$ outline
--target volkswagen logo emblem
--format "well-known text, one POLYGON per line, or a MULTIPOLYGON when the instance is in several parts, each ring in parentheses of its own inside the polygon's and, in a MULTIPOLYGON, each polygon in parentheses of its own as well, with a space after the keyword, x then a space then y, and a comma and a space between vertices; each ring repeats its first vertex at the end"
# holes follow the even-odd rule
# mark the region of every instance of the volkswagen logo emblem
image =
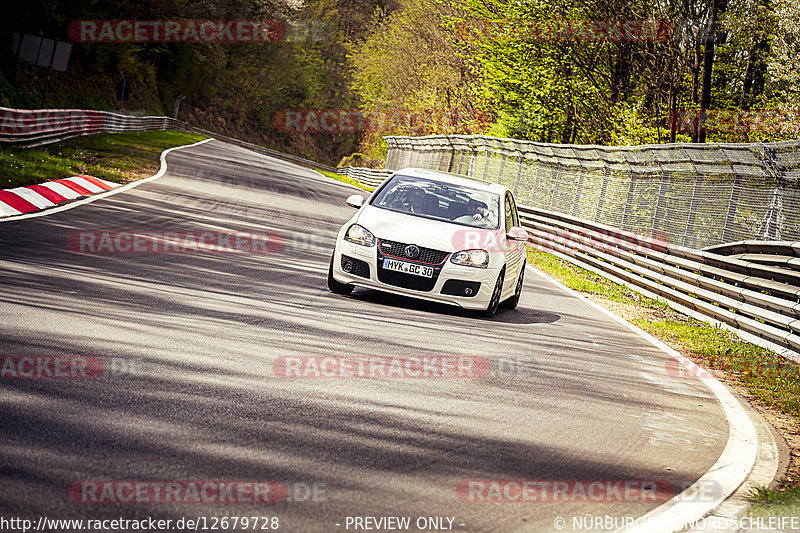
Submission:
POLYGON ((418 247, 414 245, 409 245, 405 247, 404 252, 406 257, 411 259, 415 259, 419 257, 420 251, 418 247))

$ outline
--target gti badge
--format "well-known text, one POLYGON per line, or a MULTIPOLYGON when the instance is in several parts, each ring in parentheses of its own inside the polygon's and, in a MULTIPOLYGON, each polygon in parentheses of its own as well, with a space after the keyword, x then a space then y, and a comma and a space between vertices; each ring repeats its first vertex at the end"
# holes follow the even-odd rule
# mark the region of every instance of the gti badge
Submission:
POLYGON ((404 250, 405 256, 409 258, 410 259, 415 259, 419 257, 420 251, 418 247, 414 245, 407 245, 404 250))

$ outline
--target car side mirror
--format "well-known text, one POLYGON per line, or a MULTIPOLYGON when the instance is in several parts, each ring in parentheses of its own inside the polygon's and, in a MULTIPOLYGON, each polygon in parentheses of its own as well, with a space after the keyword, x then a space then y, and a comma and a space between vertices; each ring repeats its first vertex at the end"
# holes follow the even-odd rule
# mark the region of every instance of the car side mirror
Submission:
POLYGON ((525 242, 529 240, 529 235, 527 231, 521 227, 515 226, 510 229, 506 234, 508 240, 525 242))
POLYGON ((347 205, 357 209, 361 207, 365 200, 363 196, 359 194, 355 194, 348 197, 346 200, 347 205))

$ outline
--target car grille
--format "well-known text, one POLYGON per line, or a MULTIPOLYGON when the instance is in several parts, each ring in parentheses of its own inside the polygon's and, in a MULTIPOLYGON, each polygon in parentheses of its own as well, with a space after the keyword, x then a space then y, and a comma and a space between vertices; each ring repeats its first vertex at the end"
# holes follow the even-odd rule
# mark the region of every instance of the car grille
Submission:
POLYGON ((438 272, 434 272, 434 277, 430 278, 399 272, 384 270, 379 264, 378 271, 378 278, 382 283, 408 289, 427 292, 431 291, 434 287, 438 278, 438 272))
POLYGON ((449 254, 449 252, 441 251, 423 247, 419 247, 420 253, 418 257, 414 259, 407 258, 405 254, 405 249, 408 244, 394 241, 382 240, 379 239, 379 250, 382 254, 402 259, 420 263, 424 263, 432 265, 438 265, 443 263, 449 254))
POLYGON ((429 292, 433 290, 442 269, 442 265, 450 253, 423 247, 419 247, 420 253, 419 257, 413 260, 406 257, 404 251, 407 244, 394 241, 378 240, 378 252, 377 275, 379 281, 386 284, 416 291, 429 292), (434 272, 432 279, 415 275, 383 269, 383 257, 398 258, 417 263, 426 263, 433 266, 434 272))

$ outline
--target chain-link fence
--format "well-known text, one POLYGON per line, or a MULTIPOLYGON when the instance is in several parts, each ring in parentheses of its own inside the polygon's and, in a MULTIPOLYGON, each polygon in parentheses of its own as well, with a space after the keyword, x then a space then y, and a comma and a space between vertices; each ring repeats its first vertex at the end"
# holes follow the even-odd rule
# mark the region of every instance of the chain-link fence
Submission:
POLYGON ((741 240, 800 240, 800 140, 766 144, 676 144, 621 147, 558 145, 472 135, 434 136, 418 137, 387 136, 388 149, 386 169, 414 167, 449 171, 503 184, 513 190, 519 204, 563 213, 694 248, 741 240))

